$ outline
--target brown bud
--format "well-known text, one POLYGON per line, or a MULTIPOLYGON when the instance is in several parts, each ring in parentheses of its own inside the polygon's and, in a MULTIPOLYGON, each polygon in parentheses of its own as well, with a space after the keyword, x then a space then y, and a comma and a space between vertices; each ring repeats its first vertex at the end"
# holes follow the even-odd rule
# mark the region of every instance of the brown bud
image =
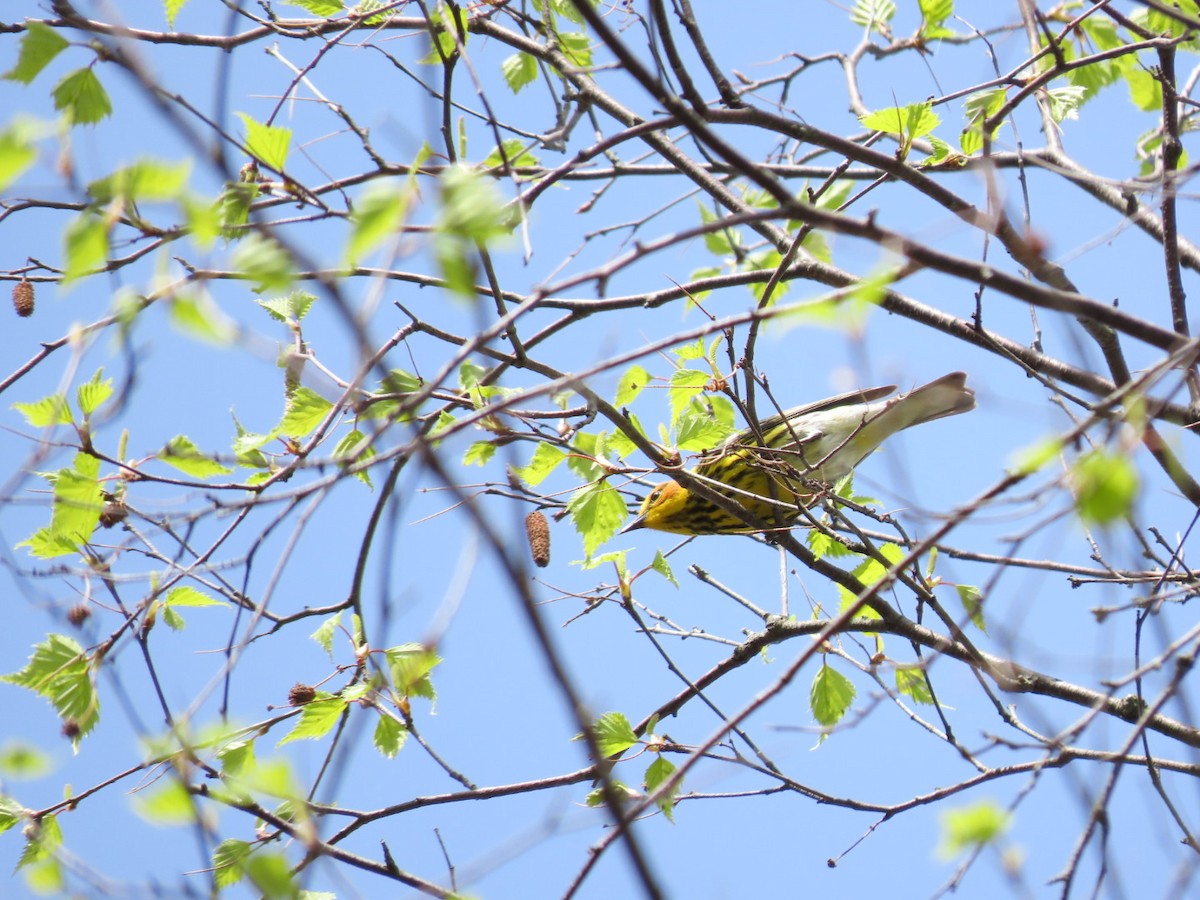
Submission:
POLYGON ((112 527, 125 519, 128 515, 128 511, 124 502, 117 500, 111 500, 106 502, 102 508, 99 520, 99 524, 106 529, 112 527))
POLYGON ((527 536, 533 560, 538 567, 546 567, 550 560, 550 533, 547 519, 541 511, 535 511, 528 514, 526 518, 526 526, 527 536))
POLYGON ((86 603, 79 603, 71 607, 67 612, 67 619, 70 624, 76 627, 80 627, 91 615, 90 608, 86 603))
POLYGON ((316 690, 311 686, 299 683, 296 683, 290 690, 288 695, 289 703, 294 706, 302 705, 311 702, 316 696, 316 690))
POLYGON ((79 723, 73 719, 68 719, 64 721, 61 731, 64 737, 74 741, 81 733, 81 729, 79 723))
POLYGON ((21 317, 28 317, 33 314, 35 302, 33 284, 23 279, 14 285, 12 292, 12 302, 17 315, 21 317))

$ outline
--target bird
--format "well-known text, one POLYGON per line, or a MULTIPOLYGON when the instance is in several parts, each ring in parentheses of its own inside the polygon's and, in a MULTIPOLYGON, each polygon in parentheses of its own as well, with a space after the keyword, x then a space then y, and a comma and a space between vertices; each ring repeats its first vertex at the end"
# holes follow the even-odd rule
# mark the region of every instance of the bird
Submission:
MULTIPOLYGON (((852 472, 857 465, 891 435, 912 426, 975 409, 975 392, 966 386, 966 372, 953 372, 908 392, 884 400, 897 390, 895 384, 854 391, 784 411, 736 434, 718 446, 702 453, 691 474, 721 494, 740 503, 753 517, 785 527, 793 524, 814 497, 852 472)), ((643 528, 684 535, 747 533, 761 530, 673 480, 656 485, 642 503, 638 515, 621 533, 643 528)))

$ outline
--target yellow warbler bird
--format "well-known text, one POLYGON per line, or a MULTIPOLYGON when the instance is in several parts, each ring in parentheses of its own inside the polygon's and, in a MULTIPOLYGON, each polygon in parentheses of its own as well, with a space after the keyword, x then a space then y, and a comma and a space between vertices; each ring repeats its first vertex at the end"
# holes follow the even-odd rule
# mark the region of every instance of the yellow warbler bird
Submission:
MULTIPOLYGON (((974 392, 965 385, 966 373, 954 372, 904 394, 883 400, 897 388, 886 386, 851 392, 789 410, 760 422, 757 427, 739 433, 720 446, 702 454, 692 474, 743 505, 749 513, 764 521, 789 525, 797 519, 807 500, 847 475, 888 437, 906 428, 946 416, 967 412, 975 407, 974 392)), ((644 528, 686 535, 751 532, 755 530, 738 517, 671 480, 655 486, 644 502, 637 517, 623 532, 644 528)))

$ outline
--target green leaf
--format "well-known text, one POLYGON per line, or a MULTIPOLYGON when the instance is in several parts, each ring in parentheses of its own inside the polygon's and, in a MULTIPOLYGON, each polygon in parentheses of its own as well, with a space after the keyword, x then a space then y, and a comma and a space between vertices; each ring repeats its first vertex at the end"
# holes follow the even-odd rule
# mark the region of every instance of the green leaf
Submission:
POLYGON ((572 448, 574 452, 566 457, 567 467, 583 481, 588 482, 600 480, 607 472, 597 460, 606 457, 606 439, 604 431, 597 433, 580 431, 572 439, 572 448))
POLYGON ((728 398, 718 395, 709 395, 700 401, 696 401, 675 420, 675 444, 679 450, 696 451, 706 450, 718 446, 735 433, 733 405, 728 398))
POLYGON ((507 139, 485 159, 481 167, 487 169, 493 169, 504 167, 506 159, 508 168, 537 166, 539 162, 537 158, 526 149, 526 144, 519 139, 507 139))
POLYGON ((77 403, 85 417, 90 415, 104 403, 111 395, 113 391, 113 379, 101 381, 103 368, 97 370, 92 379, 79 387, 77 391, 77 403))
POLYGON ((162 610, 164 620, 172 630, 179 631, 185 627, 185 621, 177 610, 181 607, 200 607, 223 606, 223 603, 189 586, 183 586, 170 590, 163 600, 162 610))
POLYGON ((536 487, 550 475, 553 471, 567 456, 566 452, 556 446, 546 443, 539 443, 535 449, 533 456, 528 465, 514 468, 516 475, 529 486, 536 487))
POLYGON ((229 776, 236 776, 252 768, 255 764, 254 740, 240 740, 230 742, 221 747, 217 754, 223 773, 229 776))
POLYGON ((347 708, 347 702, 343 697, 331 695, 327 692, 319 691, 316 698, 302 707, 300 716, 293 729, 278 742, 277 747, 302 739, 316 740, 324 737, 337 723, 347 708))
POLYGON ((850 13, 850 19, 854 24, 882 32, 885 25, 894 17, 896 10, 894 0, 856 0, 855 4, 850 13))
POLYGON ((1139 479, 1131 459, 1123 453, 1111 453, 1102 448, 1097 448, 1079 457, 1070 468, 1068 477, 1075 496, 1077 514, 1088 525, 1105 525, 1129 515, 1139 490, 1139 479))
POLYGON ((252 855, 245 864, 245 875, 265 899, 270 900, 297 900, 300 894, 298 885, 294 881, 287 857, 281 852, 260 851, 252 855))
POLYGON ((385 654, 395 689, 404 697, 418 696, 433 700, 437 697, 430 676, 433 668, 440 664, 441 660, 435 650, 418 643, 410 643, 387 649, 385 654))
POLYGON ((514 94, 520 93, 521 89, 535 81, 537 77, 537 67, 536 60, 529 54, 523 52, 507 57, 501 64, 502 73, 505 81, 514 94))
POLYGON ((100 708, 93 681, 89 658, 81 646, 68 636, 50 633, 45 642, 36 645, 27 665, 16 673, 0 676, 0 680, 26 688, 42 696, 52 704, 63 721, 78 729, 72 741, 77 745, 80 739, 88 734, 99 720, 100 708))
MULTIPOLYGON (((659 753, 648 767, 645 774, 644 782, 648 792, 653 792, 675 772, 676 766, 659 753)), ((674 822, 674 815, 675 799, 683 785, 680 779, 668 792, 657 799, 656 804, 670 822, 674 822)))
POLYGON ((377 750, 385 757, 389 759, 395 758, 403 747, 407 738, 407 730, 401 723, 391 716, 381 714, 373 734, 373 743, 377 750))
POLYGON ((237 182, 228 184, 216 203, 217 218, 221 231, 227 239, 234 240, 247 234, 242 227, 248 223, 251 206, 260 194, 260 186, 256 183, 237 182))
POLYGON ((110 115, 112 110, 111 103, 105 90, 90 67, 85 67, 69 74, 60 81, 53 90, 56 110, 63 111, 71 125, 95 124, 110 115))
POLYGON ((637 743, 637 738, 626 716, 619 712, 609 712, 600 716, 593 727, 597 748, 601 758, 608 758, 623 752, 637 743))
POLYGON ((954 5, 953 0, 918 0, 918 4, 922 18, 922 30, 926 32, 942 25, 953 13, 954 5))
POLYGON ((577 530, 583 538, 585 555, 591 556, 598 547, 613 536, 627 517, 628 510, 618 491, 606 483, 598 482, 582 487, 573 494, 567 506, 568 511, 577 530))
POLYGON ((646 369, 636 364, 629 367, 619 381, 613 404, 618 407, 625 407, 634 401, 650 381, 650 376, 646 369))
POLYGON ((396 236, 406 214, 410 195, 409 191, 393 182, 386 181, 373 185, 354 205, 350 216, 351 232, 345 255, 347 265, 355 265, 359 259, 371 252, 387 239, 396 236))
POLYGON ((469 465, 484 466, 492 459, 496 452, 497 446, 493 443, 489 441, 479 441, 471 444, 464 453, 463 461, 464 465, 469 465))
POLYGON ((289 437, 300 438, 307 436, 324 420, 333 408, 333 404, 310 389, 302 386, 296 388, 289 398, 284 416, 276 429, 278 433, 289 437))
MULTIPOLYGON (((853 570, 853 575, 868 589, 882 581, 887 577, 890 566, 886 566, 880 561, 873 557, 865 560, 853 570)), ((904 558, 904 551, 897 545, 890 543, 884 543, 877 548, 890 565, 894 565, 904 558)), ((838 585, 841 609, 845 609, 855 601, 855 595, 842 585, 838 585)), ((867 606, 859 614, 864 616, 877 617, 876 613, 867 606)))
POLYGON ((232 470, 206 455, 185 435, 176 435, 157 455, 158 459, 194 478, 206 478, 218 475, 229 474, 232 470))
POLYGON ((187 788, 178 779, 167 777, 154 787, 134 795, 134 810, 152 824, 167 826, 184 826, 196 824, 197 819, 197 808, 187 788))
POLYGON ((192 166, 190 160, 174 163, 151 159, 143 159, 129 166, 120 168, 104 178, 92 182, 86 187, 89 194, 97 203, 109 203, 115 200, 128 202, 172 200, 179 198, 188 186, 192 166))
POLYGON ((302 8, 316 15, 328 18, 338 14, 346 8, 340 0, 288 0, 288 4, 302 8))
MULTIPOLYGON (((739 233, 733 228, 720 228, 713 230, 706 230, 703 236, 705 247, 710 253, 722 257, 733 253, 735 249, 741 246, 741 239, 739 233)), ((708 225, 718 222, 721 217, 716 213, 702 204, 697 203, 703 224, 708 225)))
POLYGON ((914 701, 921 704, 933 705, 933 698, 924 671, 919 668, 898 668, 895 673, 896 688, 900 693, 909 697, 914 701))
POLYGON ((591 68, 592 63, 591 39, 586 33, 578 32, 570 32, 556 34, 562 52, 573 66, 583 69, 591 68))
POLYGON ((444 59, 448 60, 456 56, 459 43, 465 46, 470 32, 461 31, 458 26, 458 20, 454 11, 444 6, 439 6, 430 16, 431 24, 435 26, 435 30, 431 35, 431 49, 419 62, 426 65, 442 65, 444 59))
POLYGON ((628 551, 624 550, 607 552, 584 560, 580 563, 582 570, 589 570, 599 567, 608 563, 612 563, 620 580, 624 580, 627 572, 627 559, 628 551))
POLYGON ((341 612, 338 612, 325 620, 310 636, 332 659, 333 655, 333 638, 340 625, 341 612))
POLYGON ((315 296, 303 290, 295 290, 284 296, 267 299, 257 299, 256 303, 266 311, 272 318, 281 323, 298 322, 303 320, 316 300, 315 296))
POLYGON ((870 112, 858 117, 865 127, 873 130, 901 136, 901 154, 906 155, 914 141, 931 133, 940 123, 940 117, 932 111, 932 105, 929 101, 902 107, 891 107, 870 112))
POLYGON ((810 705, 814 719, 823 726, 833 726, 841 720, 853 702, 856 692, 852 682, 827 664, 823 662, 812 684, 810 695, 810 705))
POLYGON ((52 427, 61 424, 73 424, 73 419, 69 404, 64 396, 55 394, 31 403, 12 403, 12 408, 20 412, 31 426, 41 428, 52 427))
POLYGON ((82 543, 89 541, 97 526, 105 500, 98 481, 99 461, 88 454, 80 453, 75 458, 72 469, 60 469, 53 477, 54 491, 50 527, 23 544, 31 547, 33 555, 44 558, 74 553, 82 543))
POLYGON ((0 833, 8 830, 25 819, 28 812, 23 806, 14 799, 5 795, 0 795, 0 833))
POLYGON ((61 830, 56 815, 50 814, 39 818, 26 833, 27 843, 16 866, 19 869, 41 862, 53 862, 56 851, 61 847, 63 842, 61 830))
MULTIPOLYGON (((961 134, 960 143, 964 155, 969 156, 981 149, 983 142, 983 122, 999 111, 1006 101, 1007 93, 1003 87, 982 92, 971 95, 965 102, 965 112, 968 123, 961 134)), ((995 130, 991 133, 994 137, 995 130)))
POLYGON ((215 883, 218 890, 234 885, 242 880, 245 870, 245 862, 251 856, 252 848, 248 842, 234 839, 225 839, 214 849, 212 856, 212 865, 214 872, 215 883))
POLYGON ((178 15, 188 0, 164 0, 164 9, 169 29, 175 30, 175 22, 178 15))
POLYGON ((64 231, 65 255, 65 267, 61 284, 68 284, 100 268, 106 261, 109 250, 109 241, 108 228, 105 221, 90 211, 85 211, 73 220, 64 231))
POLYGON ((686 368, 679 368, 674 371, 670 380, 669 396, 672 420, 678 419, 681 413, 689 408, 693 399, 703 392, 712 379, 710 375, 701 370, 686 368))
POLYGON ((1057 123, 1070 119, 1078 119, 1078 110, 1086 99, 1087 91, 1083 86, 1072 85, 1049 89, 1046 93, 1049 109, 1052 119, 1057 123))
POLYGON ((233 266, 244 278, 252 282, 252 290, 257 293, 288 290, 296 278, 291 258, 285 250, 274 240, 252 233, 238 244, 232 259, 233 266))
POLYGON ((269 168, 279 172, 284 170, 289 150, 292 133, 290 129, 262 124, 246 114, 240 112, 236 114, 242 119, 246 129, 246 148, 253 157, 269 168))
POLYGON ((68 41, 55 30, 40 22, 26 20, 26 32, 21 39, 17 62, 2 77, 7 80, 28 84, 64 49, 68 46, 68 41))
MULTIPOLYGON (((374 448, 369 445, 367 436, 355 429, 343 437, 334 448, 333 455, 345 466, 357 464, 373 458, 376 454, 374 448)), ((356 478, 373 488, 369 471, 365 469, 355 472, 356 478)))
POLYGON ((983 614, 982 591, 977 587, 969 585, 957 585, 956 590, 963 607, 973 624, 981 631, 986 633, 987 629, 983 614))
POLYGON ((656 551, 656 554, 651 564, 651 569, 665 578, 675 587, 679 589, 679 584, 666 558, 660 549, 656 551))
POLYGON ((1011 816, 991 800, 982 800, 970 806, 944 812, 941 816, 942 826, 942 840, 938 854, 944 858, 952 857, 963 850, 981 847, 993 842, 1003 834, 1010 824, 1011 816))
MULTIPOLYGON (((51 758, 34 745, 18 740, 9 739, 0 749, 0 772, 4 777, 16 780, 36 779, 44 776, 52 770, 51 758)), ((0 833, 16 822, 9 819, 4 804, 6 798, 0 797, 0 833)))
POLYGON ((37 161, 37 153, 30 134, 31 127, 17 123, 0 132, 0 191, 4 191, 37 161))
POLYGON ((851 550, 842 542, 834 537, 815 528, 811 528, 806 535, 805 542, 818 558, 838 558, 853 554, 851 550))

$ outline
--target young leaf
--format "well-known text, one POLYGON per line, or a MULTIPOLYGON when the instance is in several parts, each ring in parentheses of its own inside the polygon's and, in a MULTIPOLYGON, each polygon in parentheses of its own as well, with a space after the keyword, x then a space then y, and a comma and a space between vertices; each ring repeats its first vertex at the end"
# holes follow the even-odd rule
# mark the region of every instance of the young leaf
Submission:
POLYGON ((250 154, 266 166, 281 173, 285 167, 292 133, 290 129, 266 125, 258 122, 248 115, 240 112, 236 114, 241 118, 246 128, 246 146, 250 154))
POLYGON ((208 456, 204 455, 190 439, 183 435, 178 435, 170 441, 157 455, 159 459, 184 473, 196 478, 206 478, 217 475, 229 474, 232 470, 208 456))
POLYGON ((598 750, 602 758, 607 758, 623 752, 637 743, 637 738, 626 716, 619 712, 609 712, 600 716, 593 728, 598 750))
POLYGON ((45 397, 32 403, 12 403, 12 408, 20 412, 31 426, 39 428, 46 428, 61 424, 71 424, 73 419, 69 405, 64 396, 55 394, 45 397))
POLYGON ((852 682, 827 664, 823 662, 812 684, 810 695, 810 705, 814 719, 823 726, 831 726, 837 724, 843 717, 853 702, 856 692, 852 682))
POLYGON ((218 844, 212 855, 212 864, 216 887, 220 889, 231 886, 242 880, 245 868, 245 861, 250 857, 252 850, 251 845, 244 841, 233 839, 227 839, 218 844))
POLYGON ((52 704, 64 722, 70 724, 74 743, 91 731, 99 720, 100 706, 93 682, 90 661, 81 646, 68 636, 50 633, 45 642, 35 645, 33 654, 24 668, 12 674, 0 676, 1 681, 27 688, 44 697, 52 704))
MULTIPOLYGON (((676 766, 659 753, 648 767, 645 774, 645 786, 648 792, 653 792, 675 772, 676 766)), ((682 786, 682 781, 675 784, 668 792, 657 799, 656 804, 670 822, 674 822, 674 815, 675 799, 682 786)))
POLYGON ((403 220, 408 206, 409 192, 394 182, 387 181, 373 185, 354 205, 351 215, 351 232, 345 254, 345 260, 348 265, 355 265, 359 259, 371 252, 387 239, 396 235, 403 220))
POLYGON ((629 367, 620 379, 613 402, 616 407, 625 407, 635 400, 650 381, 649 373, 641 366, 636 364, 629 367))
POLYGON ((297 740, 306 739, 320 739, 329 733, 347 708, 347 702, 343 697, 331 695, 326 692, 318 692, 317 698, 304 705, 299 719, 293 729, 278 742, 278 747, 297 740))
POLYGON ((970 806, 948 811, 942 814, 942 841, 938 854, 944 858, 952 857, 963 850, 984 846, 996 840, 1009 827, 1011 816, 991 800, 983 800, 970 806))
POLYGON ((28 84, 64 49, 68 46, 68 41, 55 30, 40 22, 27 20, 26 25, 27 31, 21 39, 17 62, 2 77, 7 80, 28 84))
POLYGON ((111 396, 113 389, 113 383, 112 379, 100 381, 104 369, 99 369, 90 381, 80 386, 77 390, 77 403, 85 417, 90 415, 111 396))
POLYGON ((395 758, 406 742, 408 731, 401 723, 391 716, 381 714, 373 734, 373 743, 377 750, 385 757, 389 759, 395 758))
POLYGON ((929 705, 933 704, 933 698, 924 672, 918 668, 898 668, 895 673, 895 680, 897 689, 900 693, 909 697, 918 703, 929 705))
POLYGON ((562 461, 566 458, 567 454, 559 448, 553 445, 545 443, 539 443, 535 449, 533 456, 528 465, 521 467, 517 467, 514 471, 528 486, 535 487, 545 480, 562 461))
POLYGON ((88 125, 97 123, 111 114, 112 108, 107 93, 91 68, 85 67, 69 74, 60 81, 53 90, 56 109, 63 112, 72 125, 88 125))
POLYGON ((1111 453, 1100 447, 1079 457, 1072 466, 1068 474, 1076 499, 1076 509, 1081 519, 1087 524, 1106 525, 1129 515, 1139 489, 1139 481, 1135 467, 1127 454, 1111 453))
POLYGON ((576 528, 583 538, 585 554, 590 557, 595 550, 614 535, 628 514, 627 508, 616 489, 602 481, 582 487, 573 494, 567 507, 576 528))
POLYGON ((957 585, 956 589, 960 600, 971 621, 981 631, 986 633, 987 629, 983 615, 982 592, 978 587, 967 585, 957 585))
POLYGON ((440 664, 441 658, 434 650, 420 643, 409 643, 386 650, 386 657, 394 686, 400 694, 406 697, 419 696, 432 700, 437 696, 430 677, 433 668, 440 664))
POLYGON ((532 83, 537 78, 537 69, 536 60, 529 54, 522 52, 508 57, 501 64, 502 73, 505 81, 514 94, 519 93, 522 88, 532 83))
POLYGON ((288 399, 285 413, 276 430, 279 434, 295 438, 303 438, 313 431, 326 417, 333 407, 332 403, 310 389, 301 386, 297 388, 288 399))

